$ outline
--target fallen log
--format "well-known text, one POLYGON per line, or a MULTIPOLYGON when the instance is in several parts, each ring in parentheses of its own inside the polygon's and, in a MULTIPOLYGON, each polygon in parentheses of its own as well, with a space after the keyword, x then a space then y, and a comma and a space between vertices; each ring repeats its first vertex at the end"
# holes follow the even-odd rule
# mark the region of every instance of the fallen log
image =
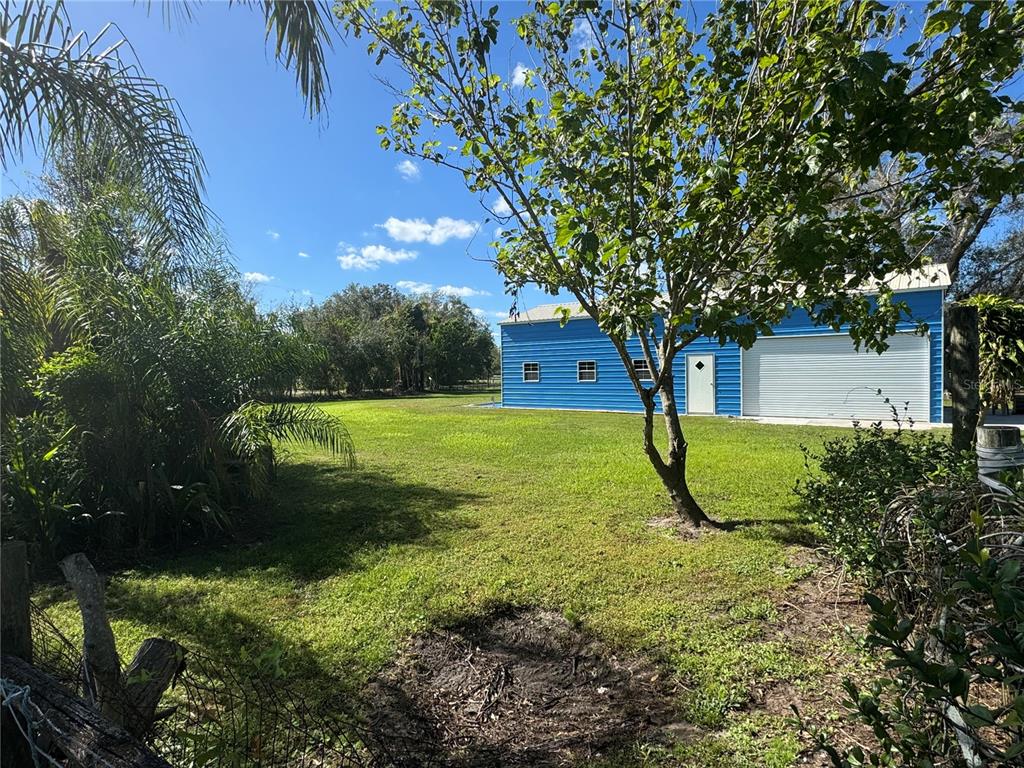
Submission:
POLYGON ((16 657, 5 655, 0 658, 0 668, 4 682, 4 707, 26 730, 30 729, 45 741, 47 753, 56 759, 67 758, 84 765, 102 765, 111 768, 171 768, 169 763, 155 754, 123 728, 113 724, 95 709, 65 689, 51 677, 16 657), (27 696, 25 701, 8 703, 16 688, 18 695, 27 696), (26 713, 32 719, 31 723, 24 722, 26 713))

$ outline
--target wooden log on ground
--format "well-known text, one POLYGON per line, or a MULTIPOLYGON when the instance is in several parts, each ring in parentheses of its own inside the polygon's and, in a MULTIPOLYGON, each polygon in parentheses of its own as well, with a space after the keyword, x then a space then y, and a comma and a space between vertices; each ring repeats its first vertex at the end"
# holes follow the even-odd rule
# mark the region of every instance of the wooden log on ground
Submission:
POLYGON ((976 307, 953 304, 946 309, 946 318, 949 330, 949 342, 946 356, 949 376, 948 385, 952 400, 952 443, 954 448, 961 451, 972 449, 980 415, 979 372, 979 343, 978 316, 976 307))
POLYGON ((155 754, 125 730, 111 723, 97 711, 65 689, 52 678, 18 658, 4 655, 0 660, 4 679, 18 686, 29 686, 29 708, 38 724, 38 730, 47 737, 48 751, 58 750, 64 755, 83 764, 105 766, 109 768, 170 768, 170 764, 155 754))

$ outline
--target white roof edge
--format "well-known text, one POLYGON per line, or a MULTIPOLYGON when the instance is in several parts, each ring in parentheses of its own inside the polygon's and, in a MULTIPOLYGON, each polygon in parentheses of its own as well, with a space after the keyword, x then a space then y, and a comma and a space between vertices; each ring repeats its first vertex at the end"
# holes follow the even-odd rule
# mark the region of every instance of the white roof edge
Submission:
POLYGON ((948 268, 946 264, 930 264, 905 272, 891 272, 883 280, 869 284, 863 289, 869 293, 877 290, 878 282, 885 283, 892 291, 901 291, 934 288, 948 288, 951 284, 948 268))
POLYGON ((558 311, 560 307, 570 309, 570 319, 589 316, 577 302, 567 301, 568 302, 543 304, 519 312, 515 317, 504 320, 498 323, 499 325, 549 321, 562 319, 562 313, 558 311))
MULTIPOLYGON (((868 283, 861 290, 866 293, 873 293, 877 291, 880 284, 885 283, 892 291, 908 291, 940 288, 945 289, 951 285, 948 268, 946 264, 931 264, 905 272, 892 272, 881 280, 868 283)), ((563 316, 559 309, 566 308, 570 310, 569 320, 589 316, 578 303, 571 301, 558 303, 548 303, 524 310, 515 317, 501 321, 497 325, 516 324, 561 320, 563 316)))

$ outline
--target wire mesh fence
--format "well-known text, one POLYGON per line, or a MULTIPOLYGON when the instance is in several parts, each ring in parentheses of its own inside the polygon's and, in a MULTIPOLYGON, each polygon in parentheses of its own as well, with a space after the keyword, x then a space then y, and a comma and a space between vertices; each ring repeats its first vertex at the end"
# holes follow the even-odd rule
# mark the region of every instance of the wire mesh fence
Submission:
MULTIPOLYGON (((320 696, 290 685, 288 681, 262 672, 257 665, 231 667, 211 657, 189 649, 160 701, 141 740, 157 757, 173 766, 218 768, 256 766, 282 768, 410 765, 401 755, 416 751, 389 742, 388 736, 372 732, 343 694, 320 696)), ((32 605, 33 633, 33 666, 90 707, 109 707, 83 659, 81 649, 61 632, 38 607, 32 605)), ((64 765, 115 768, 101 751, 89 750, 74 755, 56 748, 47 733, 67 727, 50 716, 46 706, 33 701, 33 691, 5 680, 4 705, 17 718, 36 765, 64 765)))

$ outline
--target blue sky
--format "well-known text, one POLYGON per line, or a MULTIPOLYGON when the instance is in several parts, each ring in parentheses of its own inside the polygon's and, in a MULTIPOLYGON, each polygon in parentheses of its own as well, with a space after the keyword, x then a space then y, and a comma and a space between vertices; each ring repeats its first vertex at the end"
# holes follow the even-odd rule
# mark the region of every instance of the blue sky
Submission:
MULTIPOLYGON (((207 201, 220 220, 240 272, 249 274, 254 291, 268 308, 289 300, 320 300, 352 282, 399 284, 407 289, 452 286, 490 323, 506 316, 512 300, 503 294, 503 280, 488 262, 495 222, 484 223, 488 215, 455 172, 422 163, 402 167, 403 156, 380 149, 376 126, 389 118, 393 98, 374 77, 382 72, 365 53, 365 41, 337 42, 329 60, 332 89, 327 124, 309 120, 292 74, 280 67, 265 46, 261 14, 217 1, 197 6, 192 23, 167 25, 158 7, 147 13, 146 3, 81 1, 68 3, 74 29, 94 34, 112 20, 129 41, 146 73, 167 87, 177 100, 207 164, 207 201)), ((32 175, 39 172, 39 160, 29 158, 3 175, 3 195, 32 191, 32 175)), ((528 305, 546 301, 542 293, 531 290, 525 295, 528 305)))

